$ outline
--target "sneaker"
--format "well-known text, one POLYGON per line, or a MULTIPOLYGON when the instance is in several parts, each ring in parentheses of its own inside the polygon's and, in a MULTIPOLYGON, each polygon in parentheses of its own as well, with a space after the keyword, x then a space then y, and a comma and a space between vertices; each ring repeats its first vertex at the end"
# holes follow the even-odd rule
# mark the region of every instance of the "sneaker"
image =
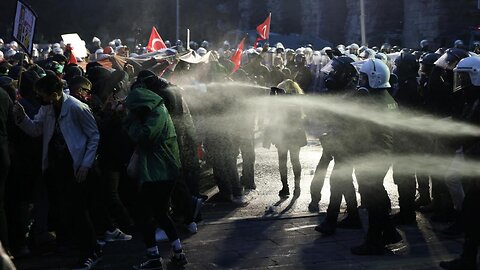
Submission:
POLYGON ((155 234, 155 238, 157 242, 161 242, 168 241, 168 237, 165 232, 165 231, 159 228, 157 228, 155 234))
POLYGON ((308 206, 308 211, 314 213, 318 213, 320 209, 319 210, 319 206, 318 203, 312 202, 310 202, 308 206))
POLYGON ((119 229, 118 228, 111 232, 107 230, 105 233, 104 239, 106 242, 123 241, 128 241, 132 239, 132 236, 124 233, 119 229))
POLYGON ((241 196, 237 196, 232 199, 232 202, 238 205, 242 205, 246 203, 246 197, 242 195, 241 196))
POLYGON ((147 256, 145 260, 138 265, 133 266, 133 269, 142 270, 148 269, 149 270, 162 270, 163 268, 163 261, 161 257, 160 256, 156 256, 150 257, 152 256, 147 256))
POLYGON ((402 241, 403 243, 403 238, 401 234, 399 229, 395 229, 388 232, 384 232, 382 235, 382 240, 383 244, 387 246, 391 245, 400 244, 402 241))
POLYGON ((343 219, 341 221, 337 222, 337 226, 338 228, 347 229, 361 229, 362 227, 362 223, 360 217, 359 218, 358 214, 347 214, 347 216, 343 219))
POLYGON ((284 187, 279 191, 279 197, 284 198, 288 198, 290 194, 288 186, 284 187))
POLYGON ((171 262, 178 266, 182 267, 183 266, 187 264, 188 264, 188 260, 186 258, 185 253, 181 250, 179 251, 174 251, 174 253, 171 258, 171 262))
POLYGON ((90 257, 80 261, 77 265, 72 268, 72 270, 88 270, 93 268, 101 259, 101 258, 94 254, 94 255, 90 257))
POLYGON ((192 234, 196 234, 198 232, 198 228, 196 223, 194 222, 189 223, 191 224, 186 224, 185 227, 187 230, 188 231, 192 234))

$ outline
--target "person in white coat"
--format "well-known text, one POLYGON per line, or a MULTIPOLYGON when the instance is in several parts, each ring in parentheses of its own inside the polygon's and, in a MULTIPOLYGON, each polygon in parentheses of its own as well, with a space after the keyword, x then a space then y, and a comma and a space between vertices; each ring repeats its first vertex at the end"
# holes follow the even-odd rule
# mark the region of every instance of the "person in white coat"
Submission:
POLYGON ((67 240, 72 228, 79 241, 81 254, 81 259, 78 266, 73 269, 89 269, 97 263, 101 255, 101 250, 95 238, 95 232, 88 209, 89 193, 87 176, 94 163, 99 140, 99 132, 94 118, 88 106, 73 97, 63 93, 63 83, 59 78, 53 75, 48 75, 37 81, 35 89, 43 105, 32 120, 25 113, 23 108, 19 103, 14 106, 15 121, 22 130, 31 136, 43 136, 42 171, 49 190, 49 194, 58 206, 60 224, 56 227, 57 241, 60 245, 67 240))

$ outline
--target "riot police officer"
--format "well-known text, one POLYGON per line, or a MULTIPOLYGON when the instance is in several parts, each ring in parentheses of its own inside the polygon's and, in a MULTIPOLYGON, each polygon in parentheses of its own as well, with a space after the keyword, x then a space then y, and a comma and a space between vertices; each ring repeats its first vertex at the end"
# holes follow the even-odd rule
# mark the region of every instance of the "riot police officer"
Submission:
MULTIPOLYGON (((461 215, 462 224, 465 231, 465 240, 462 254, 459 258, 452 261, 444 262, 439 263, 441 267, 448 270, 473 270, 477 269, 477 258, 478 248, 480 241, 480 232, 478 229, 480 225, 479 219, 470 217, 477 215, 480 202, 480 188, 478 176, 474 175, 463 175, 470 180, 468 184, 469 188, 464 199, 461 215)), ((454 75, 456 78, 454 86, 454 90, 463 92, 466 101, 462 113, 461 120, 477 126, 480 124, 480 110, 479 106, 480 98, 480 57, 474 56, 462 59, 454 70, 454 75)), ((464 139, 462 145, 466 161, 474 162, 478 162, 480 155, 480 150, 479 146, 480 138, 477 136, 464 139)))
MULTIPOLYGON (((316 206, 318 212, 318 203, 320 199, 320 194, 328 164, 333 156, 335 163, 335 167, 330 178, 330 184, 331 194, 326 219, 318 226, 314 229, 325 235, 329 235, 335 232, 336 227, 356 229, 361 228, 361 223, 358 212, 355 190, 352 179, 352 174, 353 166, 346 161, 354 154, 355 145, 349 137, 348 131, 351 125, 349 119, 333 114, 329 115, 324 113, 324 117, 328 127, 320 138, 323 150, 322 157, 317 167, 314 178, 311 185, 311 191, 312 201, 309 206, 309 210, 316 206), (337 220, 342 200, 344 195, 347 205, 348 216, 337 224, 337 220)), ((326 74, 324 81, 328 90, 325 95, 338 97, 344 99, 350 98, 353 94, 358 81, 358 73, 352 64, 353 60, 349 57, 343 56, 334 59, 321 70, 326 74)))
MULTIPOLYGON (((393 146, 393 136, 391 131, 385 127, 365 120, 359 122, 355 129, 358 136, 358 141, 362 142, 356 149, 357 154, 362 155, 358 157, 365 160, 370 165, 364 166, 362 161, 354 165, 362 201, 368 212, 369 225, 365 241, 359 246, 351 248, 351 252, 356 255, 380 255, 384 253, 386 245, 402 241, 402 237, 397 231, 389 217, 391 203, 383 183, 384 176, 388 170, 391 163, 390 156, 393 146)), ((390 71, 386 65, 379 59, 369 59, 360 67, 359 86, 359 91, 362 95, 359 99, 360 104, 373 110, 386 113, 396 111, 397 104, 388 91, 391 86, 389 82, 390 76, 390 71)))

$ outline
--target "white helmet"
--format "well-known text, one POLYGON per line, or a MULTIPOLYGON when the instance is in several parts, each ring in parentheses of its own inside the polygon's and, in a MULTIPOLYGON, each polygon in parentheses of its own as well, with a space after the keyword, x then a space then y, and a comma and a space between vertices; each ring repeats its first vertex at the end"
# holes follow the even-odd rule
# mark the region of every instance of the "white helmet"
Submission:
POLYGON ((10 44, 10 48, 11 48, 15 50, 19 49, 18 48, 18 43, 15 41, 11 41, 10 44))
POLYGON ((389 82, 390 78, 390 71, 387 65, 379 59, 369 59, 360 67, 360 74, 368 76, 368 83, 370 88, 377 89, 386 88, 390 88, 391 86, 389 82))
POLYGON ((358 50, 360 48, 358 44, 354 43, 353 42, 350 46, 350 49, 358 50))
POLYGON ((201 56, 203 56, 207 54, 207 50, 205 48, 201 47, 199 49, 198 47, 197 53, 201 56))
POLYGON ((347 54, 349 55, 345 55, 351 58, 351 60, 352 58, 354 62, 356 62, 360 61, 360 60, 357 55, 353 54, 347 54))
POLYGON ((358 54, 359 48, 360 48, 358 44, 354 43, 352 43, 352 44, 348 46, 348 50, 349 54, 359 55, 358 54))
POLYGON ((360 58, 365 59, 373 59, 375 58, 375 54, 376 54, 374 50, 368 48, 366 49, 362 52, 359 55, 360 58))
POLYGON ((303 54, 305 50, 305 48, 303 47, 299 47, 301 48, 297 48, 295 52, 295 54, 303 54))
POLYGON ((381 60, 386 64, 388 63, 388 56, 386 54, 379 52, 380 53, 376 53, 375 56, 376 59, 380 59, 381 60))
POLYGON ((454 43, 454 47, 457 48, 463 48, 464 46, 464 42, 461 40, 456 40, 454 43))
POLYGON ((480 57, 476 56, 471 56, 463 59, 459 62, 454 70, 453 70, 455 75, 454 78, 454 91, 461 90, 463 87, 471 84, 475 86, 480 86, 480 57), (464 76, 468 74, 468 77, 464 76))
POLYGON ((98 37, 94 37, 92 40, 92 43, 100 43, 101 42, 99 38, 98 37))
POLYGON ((284 45, 280 42, 279 42, 275 45, 276 49, 281 49, 285 50, 285 49, 284 45))
POLYGON ((56 54, 63 54, 63 49, 62 49, 59 47, 54 47, 53 49, 53 53, 56 54))
POLYGON ((420 44, 420 48, 423 48, 429 45, 429 41, 425 39, 423 40, 421 40, 420 44))
POLYGON ((8 58, 12 57, 13 56, 17 53, 16 50, 15 50, 11 48, 7 50, 5 54, 5 57, 8 58))
POLYGON ((52 45, 52 49, 58 48, 62 48, 61 47, 60 43, 55 43, 52 45))

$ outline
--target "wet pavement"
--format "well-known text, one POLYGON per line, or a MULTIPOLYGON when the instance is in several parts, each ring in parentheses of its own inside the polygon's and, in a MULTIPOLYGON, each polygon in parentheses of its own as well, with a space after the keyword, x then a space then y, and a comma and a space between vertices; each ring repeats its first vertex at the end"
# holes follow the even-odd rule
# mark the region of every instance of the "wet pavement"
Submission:
MULTIPOLYGON (((417 226, 399 226, 407 244, 392 254, 381 256, 355 256, 350 254, 350 248, 362 242, 367 222, 366 211, 360 210, 364 226, 364 230, 346 230, 338 229, 335 235, 327 237, 323 236, 314 230, 314 226, 323 220, 329 199, 328 180, 323 188, 320 213, 311 213, 306 209, 311 197, 309 187, 317 163, 321 155, 321 146, 314 140, 310 140, 308 146, 302 149, 300 158, 303 166, 301 188, 301 195, 297 198, 290 197, 282 202, 277 195, 281 187, 278 170, 276 150, 273 146, 269 149, 257 148, 255 181, 258 188, 247 194, 247 203, 243 208, 224 203, 207 203, 203 209, 203 221, 199 226, 199 232, 194 235, 189 235, 181 229, 184 248, 190 262, 184 269, 364 269, 437 269, 439 261, 456 257, 461 251, 462 239, 450 239, 443 237, 439 231, 448 225, 444 223, 431 223, 425 215, 417 213, 417 226)), ((130 269, 144 254, 144 248, 140 236, 136 233, 132 241, 110 243, 106 246, 104 260, 94 269, 130 269)), ((18 269, 64 269, 75 257, 75 253, 66 253, 60 256, 55 254, 35 257, 17 261, 18 269)), ((385 180, 385 185, 391 197, 394 212, 398 205, 396 188, 390 170, 385 180)), ((165 258, 169 257, 167 243, 159 243, 160 249, 165 258)), ((289 165, 289 186, 293 187, 293 174, 289 165)), ((165 259, 166 269, 177 269, 168 263, 169 259, 165 259)), ((216 191, 215 187, 204 192, 213 195, 216 191)))

